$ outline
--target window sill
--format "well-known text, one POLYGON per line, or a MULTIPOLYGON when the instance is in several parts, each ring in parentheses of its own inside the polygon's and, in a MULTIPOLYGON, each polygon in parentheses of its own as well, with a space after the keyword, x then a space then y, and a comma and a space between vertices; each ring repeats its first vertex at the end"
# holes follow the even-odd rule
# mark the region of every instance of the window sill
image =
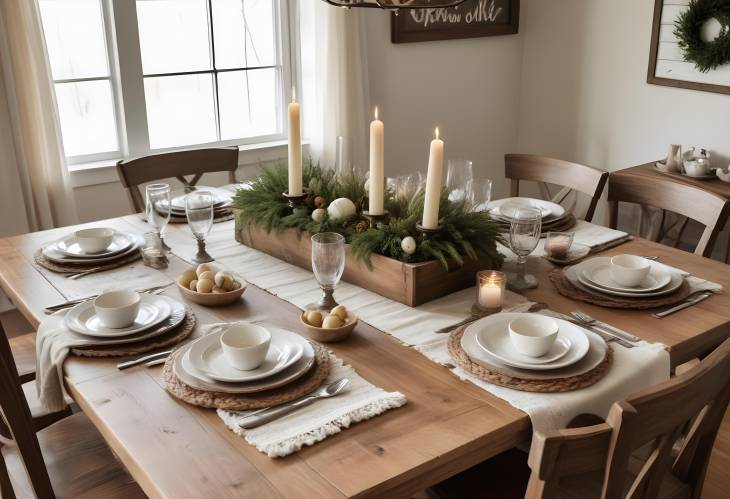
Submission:
MULTIPOLYGON (((77 188, 119 182, 115 166, 120 158, 93 162, 70 165, 67 166, 71 179, 71 188, 77 188)), ((287 157, 288 142, 284 140, 263 143, 239 145, 239 171, 253 170, 264 162, 275 161, 287 157)), ((302 146, 306 155, 309 144, 305 141, 302 146)))

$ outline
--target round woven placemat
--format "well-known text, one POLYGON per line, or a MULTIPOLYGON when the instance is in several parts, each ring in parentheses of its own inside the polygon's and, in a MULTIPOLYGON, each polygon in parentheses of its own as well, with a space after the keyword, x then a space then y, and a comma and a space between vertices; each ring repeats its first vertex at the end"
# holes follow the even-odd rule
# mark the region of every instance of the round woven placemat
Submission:
POLYGON ((138 251, 134 251, 120 259, 102 263, 76 264, 74 263, 62 264, 54 262, 46 258, 42 253, 42 249, 38 249, 34 255, 34 260, 36 264, 51 271, 59 273, 77 273, 94 268, 100 271, 109 270, 123 266, 133 262, 141 258, 141 253, 138 251))
POLYGON ((549 273, 549 277, 560 294, 569 298, 604 307, 612 308, 635 309, 643 310, 665 306, 672 305, 682 301, 688 297, 691 291, 689 285, 685 280, 677 291, 667 295, 648 298, 628 298, 607 296, 590 293, 574 286, 564 274, 565 269, 554 269, 549 273))
POLYGON ((525 379, 506 374, 496 366, 489 368, 473 362, 461 346, 461 339, 467 326, 463 326, 450 334, 447 345, 448 351, 453 362, 460 367, 481 380, 497 385, 517 390, 530 392, 551 393, 572 391, 590 386, 596 383, 606 375, 612 363, 613 357, 613 352, 610 346, 606 349, 606 356, 600 364, 591 370, 583 374, 556 379, 546 380, 525 379))
POLYGON ((572 213, 568 213, 565 217, 561 219, 554 222, 545 224, 542 228, 542 233, 545 234, 548 232, 559 232, 568 230, 572 228, 576 225, 577 221, 575 217, 572 213))
POLYGON ((167 391, 176 397, 190 404, 203 407, 230 410, 252 410, 279 405, 297 399, 310 393, 319 387, 326 380, 330 370, 329 352, 316 344, 311 344, 315 350, 316 363, 309 372, 288 385, 268 391, 246 394, 233 394, 218 392, 212 392, 195 389, 185 384, 175 375, 172 367, 177 356, 182 351, 178 349, 169 356, 162 370, 161 378, 167 391))
POLYGON ((165 333, 145 341, 118 345, 81 347, 75 348, 70 351, 75 355, 85 357, 117 357, 141 354, 159 348, 175 345, 186 339, 191 335, 196 324, 196 317, 190 308, 188 307, 186 315, 181 324, 165 333))

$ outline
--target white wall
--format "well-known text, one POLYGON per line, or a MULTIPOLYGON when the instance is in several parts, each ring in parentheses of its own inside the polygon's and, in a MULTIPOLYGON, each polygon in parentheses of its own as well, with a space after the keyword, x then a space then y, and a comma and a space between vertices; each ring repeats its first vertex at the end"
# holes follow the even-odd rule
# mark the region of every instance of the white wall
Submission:
POLYGON ((429 143, 435 126, 439 126, 445 143, 447 158, 463 158, 474 160, 475 174, 495 179, 495 191, 501 195, 507 194, 507 185, 503 178, 503 154, 513 152, 517 145, 518 117, 522 56, 523 34, 470 39, 402 44, 390 44, 390 14, 373 9, 364 9, 366 17, 370 94, 372 103, 379 106, 386 130, 386 169, 388 177, 426 169, 429 143))

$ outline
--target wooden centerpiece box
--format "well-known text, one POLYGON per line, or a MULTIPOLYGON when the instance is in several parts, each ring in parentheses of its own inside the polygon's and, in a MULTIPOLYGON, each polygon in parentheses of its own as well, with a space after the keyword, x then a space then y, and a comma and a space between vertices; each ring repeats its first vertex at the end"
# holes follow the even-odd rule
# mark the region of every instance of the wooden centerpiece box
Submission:
MULTIPOLYGON (((453 264, 448 271, 437 261, 414 263, 406 263, 377 254, 371 256, 372 269, 368 269, 366 265, 353 259, 348 252, 343 276, 343 280, 393 300, 413 307, 474 285, 477 271, 490 267, 489 260, 483 261, 466 260, 461 268, 453 264)), ((311 243, 308 235, 299 233, 294 229, 267 232, 263 229, 256 227, 240 227, 236 225, 236 240, 243 244, 305 269, 311 270, 311 243)))

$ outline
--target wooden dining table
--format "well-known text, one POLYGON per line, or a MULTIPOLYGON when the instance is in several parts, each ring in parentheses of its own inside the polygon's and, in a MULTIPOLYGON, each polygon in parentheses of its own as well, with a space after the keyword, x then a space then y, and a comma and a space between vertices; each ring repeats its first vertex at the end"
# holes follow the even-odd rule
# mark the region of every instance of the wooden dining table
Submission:
MULTIPOLYGON (((226 428, 213 410, 187 405, 164 391, 159 368, 138 367, 123 371, 116 370, 118 359, 69 357, 64 365, 66 389, 147 495, 154 498, 241 497, 253 498, 406 497, 504 451, 531 442, 531 425, 527 414, 466 381, 390 336, 360 321, 353 336, 345 342, 331 345, 333 351, 368 381, 388 391, 401 391, 409 400, 405 406, 360 423, 285 458, 271 459, 226 428)), ((713 349, 730 335, 730 296, 724 292, 664 319, 653 318, 648 311, 609 309, 573 301, 558 294, 546 275, 554 266, 543 258, 531 258, 528 267, 539 276, 540 287, 525 294, 529 299, 545 303, 553 310, 565 313, 578 309, 649 341, 666 344, 673 367, 713 349)), ((0 284, 25 317, 35 326, 44 318, 44 307, 65 301, 62 286, 54 287, 35 266, 33 256, 38 247, 81 227, 103 225, 126 231, 149 231, 137 214, 100 222, 0 239, 0 284)), ((254 314, 264 314, 270 322, 304 335, 297 307, 251 284, 238 304, 222 308, 207 308, 190 303, 201 324, 244 319, 254 314)), ((730 288, 730 266, 645 240, 634 239, 604 253, 629 253, 658 256, 660 261, 730 288)), ((184 224, 166 228, 166 240, 173 248, 192 237, 184 224)), ((173 281, 189 264, 172 255, 169 268, 162 271, 173 281)), ((233 239, 232 221, 216 225, 212 231, 228 231, 233 239)), ((175 285, 164 294, 182 299, 175 285)))

